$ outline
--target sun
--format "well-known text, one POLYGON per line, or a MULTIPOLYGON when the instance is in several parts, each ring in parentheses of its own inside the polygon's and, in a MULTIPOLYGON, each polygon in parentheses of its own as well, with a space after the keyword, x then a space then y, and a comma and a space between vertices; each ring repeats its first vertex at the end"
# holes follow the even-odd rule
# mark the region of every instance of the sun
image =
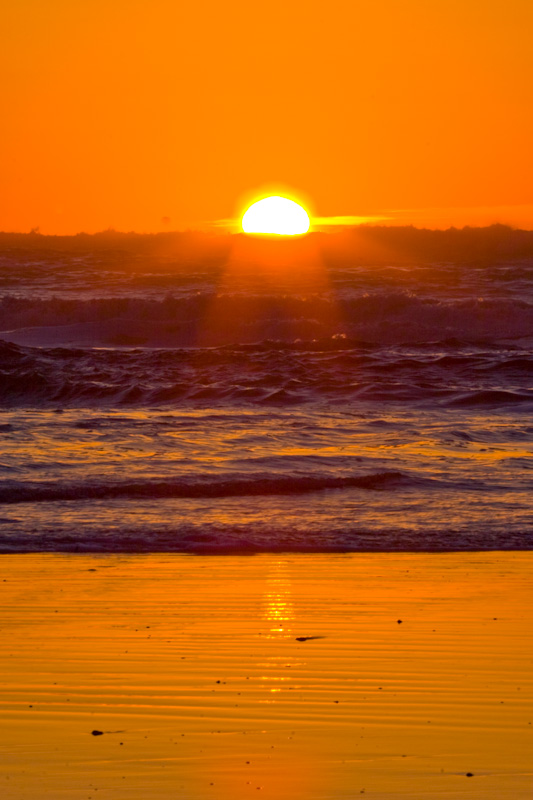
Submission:
POLYGON ((293 235, 304 234, 308 232, 310 225, 309 216, 303 207, 294 201, 280 196, 269 196, 254 203, 247 209, 242 218, 242 228, 245 233, 260 234, 293 235))

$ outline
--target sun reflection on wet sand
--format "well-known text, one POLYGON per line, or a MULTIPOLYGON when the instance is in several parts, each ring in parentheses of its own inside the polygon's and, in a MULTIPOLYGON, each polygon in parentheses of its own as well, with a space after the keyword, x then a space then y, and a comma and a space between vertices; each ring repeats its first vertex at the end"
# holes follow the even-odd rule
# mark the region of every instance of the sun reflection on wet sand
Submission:
POLYGON ((288 636, 292 630, 291 623, 294 617, 294 611, 292 599, 292 589, 289 570, 286 562, 281 560, 273 563, 272 570, 267 579, 267 585, 264 597, 264 618, 271 623, 270 638, 276 638, 276 634, 284 634, 288 636))
POLYGON ((267 697, 260 698, 259 702, 268 704, 277 702, 278 696, 282 694, 284 687, 292 678, 285 673, 295 665, 292 661, 288 661, 285 646, 287 641, 293 638, 294 605, 292 599, 292 586, 289 566, 286 560, 279 559, 272 562, 265 583, 265 589, 262 602, 262 616, 267 624, 267 629, 263 636, 264 640, 270 640, 271 646, 266 660, 262 660, 257 666, 266 674, 261 674, 260 679, 267 693, 267 697))

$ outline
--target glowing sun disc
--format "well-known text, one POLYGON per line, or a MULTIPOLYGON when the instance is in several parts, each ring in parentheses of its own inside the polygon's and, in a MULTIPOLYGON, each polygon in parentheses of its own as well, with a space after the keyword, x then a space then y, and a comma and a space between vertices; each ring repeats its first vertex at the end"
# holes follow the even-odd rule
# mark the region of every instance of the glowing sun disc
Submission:
POLYGON ((309 230, 310 224, 309 216, 303 207, 297 203, 287 198, 279 196, 270 196, 253 203, 245 212, 242 219, 242 228, 245 233, 291 235, 304 234, 309 230))

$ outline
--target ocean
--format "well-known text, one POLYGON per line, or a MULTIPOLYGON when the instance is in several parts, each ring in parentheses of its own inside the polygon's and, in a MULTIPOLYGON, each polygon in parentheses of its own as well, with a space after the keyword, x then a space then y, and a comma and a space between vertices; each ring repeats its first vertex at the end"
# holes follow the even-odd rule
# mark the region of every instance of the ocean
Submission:
POLYGON ((458 255, 450 245, 462 232, 380 233, 366 249, 346 234, 314 236, 291 242, 190 234, 167 236, 4 237, 0 244, 0 552, 158 552, 209 553, 513 550, 533 548, 533 257, 508 245, 518 234, 496 228, 463 233, 458 255), (400 235, 421 247, 397 249, 400 235))

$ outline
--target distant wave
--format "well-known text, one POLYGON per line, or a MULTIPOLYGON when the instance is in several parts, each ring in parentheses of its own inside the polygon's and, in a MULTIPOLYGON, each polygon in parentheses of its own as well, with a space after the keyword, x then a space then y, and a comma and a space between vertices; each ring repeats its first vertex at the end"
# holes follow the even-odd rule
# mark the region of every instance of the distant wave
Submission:
POLYGON ((519 297, 463 296, 449 296, 449 287, 428 296, 408 289, 359 290, 354 297, 332 294, 299 296, 294 294, 259 295, 252 291, 238 293, 197 292, 188 297, 149 298, 125 297, 92 299, 24 298, 8 295, 0 299, 0 338, 22 345, 41 346, 152 347, 213 347, 274 340, 288 342, 339 337, 379 344, 421 343, 452 338, 490 342, 496 340, 531 336, 533 329, 533 302, 527 300, 528 293, 522 290, 519 297))

